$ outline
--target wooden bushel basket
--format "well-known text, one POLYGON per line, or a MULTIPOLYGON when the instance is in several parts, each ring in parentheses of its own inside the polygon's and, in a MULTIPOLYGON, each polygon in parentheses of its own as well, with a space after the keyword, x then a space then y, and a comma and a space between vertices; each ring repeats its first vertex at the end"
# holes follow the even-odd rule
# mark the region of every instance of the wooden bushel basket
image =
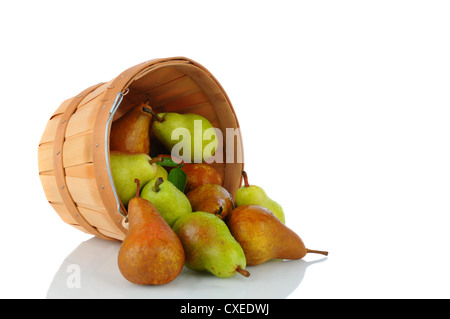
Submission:
MULTIPOLYGON (((214 126, 223 132, 224 146, 226 142, 226 128, 240 128, 231 103, 225 91, 211 73, 195 61, 181 57, 163 59, 151 60, 129 68, 107 83, 100 83, 89 88, 62 103, 50 118, 40 141, 38 153, 40 179, 47 199, 63 221, 78 229, 101 238, 111 240, 123 240, 127 232, 122 223, 125 215, 116 194, 109 167, 109 136, 111 123, 122 116, 135 105, 150 98, 153 111, 161 112, 195 113, 206 117, 214 126)), ((231 152, 223 147, 223 154, 224 163, 213 164, 223 177, 223 185, 233 196, 242 183, 241 174, 243 163, 237 160, 227 163, 225 151, 231 152)), ((243 153, 241 135, 237 134, 233 144, 234 158, 243 153)))

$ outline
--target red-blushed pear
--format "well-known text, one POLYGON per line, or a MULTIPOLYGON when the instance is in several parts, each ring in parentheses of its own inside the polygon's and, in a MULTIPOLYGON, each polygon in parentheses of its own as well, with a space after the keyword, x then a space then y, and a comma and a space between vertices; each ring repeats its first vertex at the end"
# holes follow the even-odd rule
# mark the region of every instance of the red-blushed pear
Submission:
POLYGON ((202 185, 207 184, 216 184, 222 186, 223 181, 221 176, 217 170, 214 167, 207 163, 186 163, 180 168, 186 173, 187 179, 185 190, 186 194, 187 193, 202 185))
POLYGON ((193 211, 201 211, 209 213, 214 214, 220 218, 220 219, 225 220, 234 207, 233 199, 230 193, 223 187, 219 185, 215 184, 204 184, 185 194, 191 204, 193 211))
POLYGON ((148 108, 149 100, 143 104, 139 104, 134 107, 119 119, 113 122, 111 126, 110 137, 110 150, 115 151, 135 154, 140 153, 149 154, 150 150, 150 136, 149 132, 152 116, 149 112, 145 112, 144 108, 148 108))
POLYGON ((185 260, 185 256, 182 244, 176 234, 160 215, 154 206, 147 200, 140 197, 140 182, 136 178, 137 189, 136 196, 129 201, 128 208, 128 232, 124 240, 121 245, 118 256, 118 264, 120 272, 126 279, 135 284, 144 285, 160 285, 168 283, 174 280, 180 273, 184 265, 185 260))
POLYGON ((308 253, 316 253, 328 256, 328 252, 307 249, 301 238, 293 231, 280 221, 274 214, 264 207, 257 205, 244 205, 236 208, 231 212, 227 223, 231 233, 235 239, 239 242, 243 249, 247 260, 247 265, 257 265, 272 259, 284 259, 297 260, 302 258, 308 253))

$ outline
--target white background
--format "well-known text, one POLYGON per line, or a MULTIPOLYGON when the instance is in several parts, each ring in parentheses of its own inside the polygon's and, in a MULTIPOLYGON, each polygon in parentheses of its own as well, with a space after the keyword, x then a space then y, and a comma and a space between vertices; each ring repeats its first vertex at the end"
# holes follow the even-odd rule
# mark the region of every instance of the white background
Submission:
MULTIPOLYGON (((213 73, 230 97, 242 128, 247 172, 251 183, 262 186, 270 196, 284 206, 287 224, 301 236, 309 248, 330 251, 329 257, 309 267, 297 285, 286 293, 288 298, 450 298, 450 266, 450 4, 446 1, 208 1, 41 1, 4 1, 0 8, 2 113, 0 117, 2 220, 0 235, 0 298, 46 298, 51 283, 66 257, 83 242, 92 238, 64 224, 46 201, 38 176, 37 149, 41 135, 50 116, 62 101, 99 82, 106 82, 133 65, 155 58, 185 56, 201 63, 213 73)), ((269 291, 292 280, 281 272, 279 279, 264 288, 269 291)), ((255 275, 247 280, 264 281, 255 275)), ((311 255, 305 261, 321 259, 311 255)), ((162 289, 170 294, 168 285, 162 289)))

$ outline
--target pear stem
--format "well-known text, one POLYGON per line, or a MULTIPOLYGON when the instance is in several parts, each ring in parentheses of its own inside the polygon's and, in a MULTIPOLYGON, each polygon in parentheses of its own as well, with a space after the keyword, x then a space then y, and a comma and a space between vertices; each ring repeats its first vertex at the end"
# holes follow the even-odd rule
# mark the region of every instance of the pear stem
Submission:
POLYGON ((150 160, 149 161, 150 164, 154 164, 155 163, 164 161, 163 160, 163 158, 161 157, 156 157, 150 160))
POLYGON ((134 181, 137 185, 136 198, 140 197, 140 180, 136 178, 134 181))
POLYGON ((156 120, 159 122, 163 122, 165 120, 162 118, 156 113, 151 109, 147 107, 144 106, 143 109, 143 111, 151 114, 155 119, 156 120))
POLYGON ((249 277, 250 275, 250 274, 247 270, 243 269, 238 266, 236 270, 237 272, 246 277, 249 277))
POLYGON ((218 211, 213 214, 220 216, 222 214, 223 210, 223 206, 220 206, 218 211))
POLYGON ((160 186, 164 181, 165 180, 161 177, 159 177, 155 182, 153 189, 155 192, 159 192, 160 190, 160 186))
POLYGON ((248 182, 248 177, 246 172, 244 171, 242 171, 242 175, 244 180, 245 187, 249 187, 250 186, 248 182))
POLYGON ((307 253, 312 253, 321 254, 327 256, 328 256, 328 252, 327 251, 323 251, 315 250, 306 249, 307 251, 307 253))

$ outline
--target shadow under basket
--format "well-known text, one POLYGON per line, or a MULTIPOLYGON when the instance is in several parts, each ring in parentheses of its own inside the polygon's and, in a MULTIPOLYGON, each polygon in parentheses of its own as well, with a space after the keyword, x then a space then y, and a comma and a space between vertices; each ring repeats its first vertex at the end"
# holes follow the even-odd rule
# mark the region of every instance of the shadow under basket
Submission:
POLYGON ((109 138, 111 123, 122 116, 135 105, 150 98, 150 104, 155 112, 195 113, 203 116, 223 133, 223 145, 227 145, 225 132, 228 127, 234 129, 233 142, 232 157, 231 150, 219 145, 220 155, 224 162, 212 164, 223 177, 223 185, 233 196, 242 183, 243 157, 242 139, 238 129, 239 124, 231 103, 224 89, 209 71, 195 61, 181 57, 151 60, 129 68, 107 83, 100 83, 89 88, 62 103, 50 118, 40 141, 38 150, 39 174, 47 200, 63 221, 82 231, 106 240, 123 240, 127 232, 122 224, 125 214, 116 194, 109 167, 109 138))

